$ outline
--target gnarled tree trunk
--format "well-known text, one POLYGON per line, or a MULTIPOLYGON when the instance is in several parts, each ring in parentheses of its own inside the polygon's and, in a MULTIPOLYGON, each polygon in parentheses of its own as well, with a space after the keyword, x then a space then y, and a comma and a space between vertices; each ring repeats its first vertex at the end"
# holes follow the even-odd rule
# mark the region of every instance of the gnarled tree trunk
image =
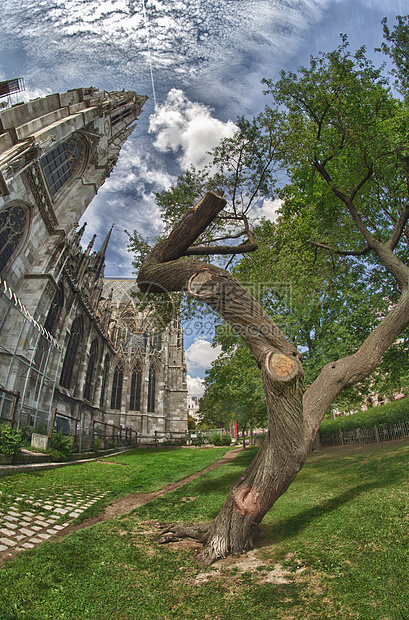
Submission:
POLYGON ((406 291, 398 305, 371 335, 357 353, 324 368, 322 375, 303 396, 303 370, 300 355, 248 291, 226 271, 190 257, 194 250, 189 248, 225 206, 225 200, 209 192, 184 218, 167 239, 156 246, 144 263, 137 279, 142 291, 186 291, 191 297, 205 302, 228 322, 246 342, 256 360, 261 372, 265 391, 268 417, 268 433, 257 456, 231 489, 225 503, 210 529, 205 546, 197 558, 200 563, 207 565, 231 553, 240 554, 253 546, 257 526, 278 498, 285 492, 306 460, 307 453, 323 416, 337 394, 346 386, 362 378, 371 372, 384 352, 409 321, 409 298, 406 291))

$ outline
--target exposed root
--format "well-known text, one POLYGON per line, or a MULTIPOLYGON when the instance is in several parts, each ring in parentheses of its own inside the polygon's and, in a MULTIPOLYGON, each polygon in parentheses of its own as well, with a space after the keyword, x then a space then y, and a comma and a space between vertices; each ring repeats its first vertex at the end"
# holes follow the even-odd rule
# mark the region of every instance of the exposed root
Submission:
POLYGON ((156 523, 155 525, 163 531, 158 541, 161 544, 180 541, 181 540, 187 538, 194 540, 201 543, 206 543, 210 530, 210 525, 207 523, 181 523, 176 522, 172 523, 156 523))

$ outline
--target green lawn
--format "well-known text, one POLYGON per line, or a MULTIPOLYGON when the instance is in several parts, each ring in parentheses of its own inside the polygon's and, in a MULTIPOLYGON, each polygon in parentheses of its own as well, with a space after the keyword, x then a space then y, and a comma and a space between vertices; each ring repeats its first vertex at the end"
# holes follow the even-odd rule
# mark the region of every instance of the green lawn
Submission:
MULTIPOLYGON (((401 443, 332 450, 313 454, 290 488, 266 517, 262 526, 262 537, 256 550, 243 558, 229 558, 204 570, 195 565, 193 551, 177 545, 157 545, 158 532, 152 521, 169 520, 211 520, 220 508, 229 487, 254 455, 254 450, 248 450, 234 461, 125 516, 72 534, 60 543, 45 543, 8 564, 1 571, 0 620, 26 619, 31 620, 166 620, 175 619, 194 620, 327 620, 332 619, 409 620, 409 564, 408 560, 409 524, 409 447, 401 443)), ((173 452, 173 458, 183 457, 183 451, 173 452)))
MULTIPOLYGON (((139 449, 116 456, 81 464, 71 465, 51 470, 44 470, 34 473, 24 473, 0 478, 0 506, 5 509, 18 496, 31 494, 33 501, 49 498, 69 490, 77 492, 78 497, 98 494, 104 492, 105 496, 85 512, 78 520, 82 520, 96 514, 108 503, 114 499, 131 493, 155 491, 170 483, 202 470, 221 458, 229 448, 205 449, 144 448, 139 449)), ((34 509, 32 505, 26 508, 34 509)))

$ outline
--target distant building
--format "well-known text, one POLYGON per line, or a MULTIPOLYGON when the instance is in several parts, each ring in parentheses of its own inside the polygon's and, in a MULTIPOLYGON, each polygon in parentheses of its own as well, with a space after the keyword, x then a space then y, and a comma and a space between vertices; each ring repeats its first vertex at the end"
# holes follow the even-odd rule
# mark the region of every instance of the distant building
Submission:
MULTIPOLYGON (((93 251, 95 235, 85 252, 80 244, 84 229, 78 230, 78 223, 91 201, 114 167, 122 146, 130 134, 147 98, 132 92, 110 92, 79 88, 62 94, 54 94, 0 111, 0 422, 12 422, 15 426, 46 427, 56 411, 57 427, 73 433, 81 448, 91 445, 97 436, 103 444, 127 440, 137 431, 150 441, 173 429, 182 432, 188 426, 180 411, 185 386, 183 349, 178 351, 178 336, 164 332, 161 348, 153 345, 147 323, 143 326, 147 347, 141 345, 128 355, 127 331, 118 332, 121 322, 127 323, 122 299, 116 297, 117 284, 111 282, 114 293, 110 298, 109 284, 104 283, 104 263, 110 232, 97 252, 93 251)), ((128 310, 132 304, 136 318, 137 309, 128 298, 128 310)), ((181 333, 177 323, 175 333, 181 333)))
POLYGON ((199 411, 199 397, 195 396, 192 396, 188 395, 187 403, 188 411, 188 415, 195 419, 196 423, 200 420, 199 411))

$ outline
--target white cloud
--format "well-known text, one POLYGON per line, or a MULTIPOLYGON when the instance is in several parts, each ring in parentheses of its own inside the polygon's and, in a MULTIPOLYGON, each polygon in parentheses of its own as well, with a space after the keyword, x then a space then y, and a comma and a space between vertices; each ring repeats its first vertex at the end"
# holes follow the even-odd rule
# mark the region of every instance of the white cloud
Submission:
POLYGON ((283 201, 280 199, 270 200, 272 199, 265 199, 263 203, 260 208, 257 209, 253 212, 259 217, 263 217, 272 221, 277 221, 277 211, 281 206, 283 201))
POLYGON ((189 375, 187 375, 187 386, 189 395, 193 397, 195 396, 202 397, 204 392, 204 380, 199 377, 192 377, 189 375))
POLYGON ((150 117, 149 132, 157 134, 153 144, 161 153, 170 152, 179 153, 178 161, 182 168, 186 169, 193 165, 198 168, 202 167, 209 162, 210 158, 207 152, 219 144, 222 138, 233 136, 237 126, 231 121, 224 122, 212 117, 212 109, 200 103, 190 101, 181 89, 172 89, 168 94, 164 104, 157 109, 156 113, 150 117))
POLYGON ((140 194, 145 194, 147 185, 153 186, 156 192, 169 188, 171 184, 175 181, 175 178, 166 172, 160 164, 145 150, 143 141, 138 135, 133 135, 121 149, 120 156, 112 174, 107 180, 104 185, 105 191, 131 190, 140 194))
POLYGON ((199 338, 192 343, 185 352, 188 370, 189 374, 196 374, 200 371, 210 367, 211 363, 216 359, 221 352, 221 346, 212 347, 211 342, 199 338))

